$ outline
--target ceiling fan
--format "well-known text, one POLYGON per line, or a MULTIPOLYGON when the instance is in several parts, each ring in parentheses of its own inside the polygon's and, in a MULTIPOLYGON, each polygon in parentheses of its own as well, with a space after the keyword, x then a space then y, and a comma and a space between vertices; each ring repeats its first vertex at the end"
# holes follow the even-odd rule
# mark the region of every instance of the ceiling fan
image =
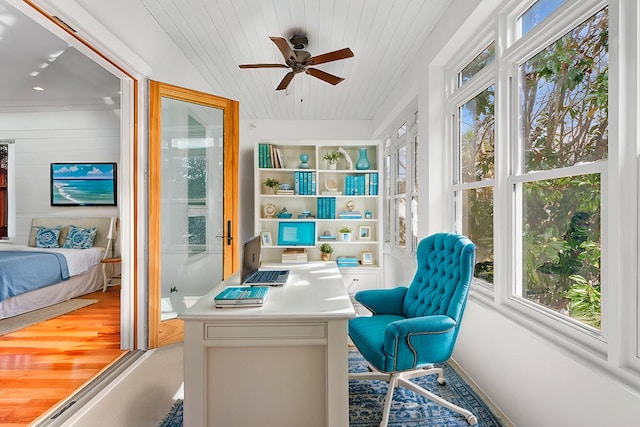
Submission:
POLYGON ((241 69, 250 68, 289 68, 292 70, 287 73, 276 89, 277 90, 285 90, 296 74, 303 72, 333 85, 337 84, 345 79, 312 67, 319 64, 325 63, 348 58, 355 56, 349 48, 345 48, 338 50, 315 56, 311 56, 309 52, 302 50, 308 42, 306 35, 294 35, 289 39, 295 50, 291 49, 286 39, 279 37, 270 37, 281 52, 285 60, 286 64, 249 64, 239 65, 241 69))

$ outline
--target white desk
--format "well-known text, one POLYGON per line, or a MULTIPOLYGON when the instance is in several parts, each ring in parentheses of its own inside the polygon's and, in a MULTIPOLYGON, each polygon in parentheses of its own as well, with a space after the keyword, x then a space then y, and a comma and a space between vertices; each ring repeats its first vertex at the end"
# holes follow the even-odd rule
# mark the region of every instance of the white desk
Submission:
POLYGON ((291 273, 286 286, 272 289, 264 306, 251 308, 214 308, 213 299, 225 286, 238 285, 240 279, 237 274, 213 289, 193 306, 183 312, 179 317, 184 320, 185 331, 184 354, 184 378, 185 382, 184 427, 217 426, 348 427, 348 398, 347 321, 356 316, 336 263, 315 262, 307 264, 285 264, 291 273))

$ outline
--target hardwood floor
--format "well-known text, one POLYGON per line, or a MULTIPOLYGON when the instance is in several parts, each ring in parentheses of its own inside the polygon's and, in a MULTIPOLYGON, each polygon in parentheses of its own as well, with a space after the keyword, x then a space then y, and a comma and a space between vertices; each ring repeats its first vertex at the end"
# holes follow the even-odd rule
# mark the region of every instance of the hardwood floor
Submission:
POLYGON ((109 365, 127 352, 120 350, 120 286, 109 287, 106 293, 98 291, 79 298, 99 299, 98 303, 85 307, 64 315, 0 337, 0 426, 25 426, 69 396, 101 372, 109 365))

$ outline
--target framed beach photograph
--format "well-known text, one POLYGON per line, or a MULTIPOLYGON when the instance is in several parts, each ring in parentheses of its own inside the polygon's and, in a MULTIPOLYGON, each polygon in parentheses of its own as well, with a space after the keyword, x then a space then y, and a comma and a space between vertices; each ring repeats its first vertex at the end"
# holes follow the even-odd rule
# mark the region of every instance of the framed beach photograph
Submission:
POLYGON ((361 256, 361 264, 364 265, 369 265, 373 264, 373 252, 371 251, 362 251, 361 256))
POLYGON ((272 244, 272 240, 271 233, 268 231, 265 231, 261 232, 261 237, 262 245, 265 246, 271 246, 272 244))
POLYGON ((358 239, 363 240, 370 240, 371 236, 371 227, 369 226, 359 226, 358 239))
POLYGON ((51 206, 117 206, 117 174, 116 163, 51 163, 50 175, 51 179, 51 206))

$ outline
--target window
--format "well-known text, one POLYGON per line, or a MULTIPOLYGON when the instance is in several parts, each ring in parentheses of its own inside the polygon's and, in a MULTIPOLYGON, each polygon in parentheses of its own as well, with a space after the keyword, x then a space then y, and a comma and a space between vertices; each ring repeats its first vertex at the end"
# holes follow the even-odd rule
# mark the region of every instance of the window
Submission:
POLYGON ((617 383, 640 391, 640 277, 638 264, 640 147, 638 140, 638 29, 635 18, 637 8, 634 2, 609 2, 605 0, 515 1, 503 2, 490 17, 458 34, 471 34, 460 41, 453 39, 437 56, 445 66, 430 65, 428 78, 429 100, 446 99, 444 115, 436 110, 428 123, 430 165, 445 159, 442 176, 451 175, 446 184, 434 186, 432 191, 446 191, 447 204, 429 207, 428 213, 458 232, 470 233, 478 248, 475 271, 471 297, 484 308, 507 320, 512 321, 553 348, 613 379, 617 383), (491 42, 495 38, 495 59, 459 86, 459 75, 491 42), (438 152, 437 137, 446 136, 448 152, 438 152), (493 103, 493 150, 491 154, 490 108, 493 103), (436 84, 446 83, 439 93, 433 93, 436 84), (609 66, 613 74, 609 87, 609 66))
POLYGON ((608 152, 608 8, 601 9, 584 22, 571 25, 555 23, 556 28, 565 25, 568 30, 554 41, 541 42, 525 35, 537 25, 550 25, 545 20, 563 4, 563 0, 539 0, 517 17, 515 25, 521 28, 523 36, 518 46, 506 51, 503 59, 505 68, 514 70, 515 85, 506 82, 502 87, 511 88, 511 112, 504 109, 503 124, 496 123, 496 85, 493 81, 500 75, 493 61, 495 41, 475 56, 455 74, 455 91, 450 98, 454 116, 454 196, 458 229, 476 243, 476 262, 474 273, 477 284, 494 285, 494 237, 494 204, 497 179, 506 179, 501 197, 509 203, 512 219, 500 225, 500 234, 508 238, 511 257, 505 267, 509 295, 542 313, 561 317, 583 327, 599 330, 601 323, 601 208, 605 187, 602 183, 608 152), (496 153, 499 149, 510 155, 499 177, 496 168, 496 153), (496 126, 516 130, 513 137, 496 141, 496 126))
MULTIPOLYGON (((418 180, 419 171, 418 164, 419 166, 418 151, 418 137, 416 134, 411 141, 411 152, 413 153, 412 160, 410 167, 413 172, 413 176, 411 194, 411 226, 412 248, 416 249, 419 242, 418 227, 418 186, 419 178, 418 180)), ((415 116, 417 119, 417 111, 415 116)))
POLYGON ((15 237, 15 201, 14 197, 15 191, 14 173, 15 163, 15 145, 13 140, 0 140, 0 239, 7 239, 15 237))
POLYGON ((521 142, 519 161, 514 166, 514 198, 521 239, 520 245, 521 269, 513 295, 596 329, 600 328, 601 261, 601 202, 604 190, 601 184, 601 176, 605 169, 608 150, 608 11, 606 7, 519 66, 520 108, 519 135, 521 142))
POLYGON ((189 256, 193 256, 205 252, 207 248, 207 181, 207 135, 206 128, 200 122, 190 115, 188 117, 188 138, 191 142, 187 149, 187 178, 188 208, 188 221, 187 225, 188 235, 187 241, 189 249, 189 256))
POLYGON ((481 279, 488 284, 493 284, 493 187, 495 158, 494 153, 495 124, 494 115, 495 102, 494 89, 492 85, 461 106, 458 110, 459 124, 459 174, 460 185, 454 186, 460 198, 461 229, 462 233, 470 238, 476 245, 476 265, 474 269, 474 277, 481 279))
POLYGON ((391 137, 384 138, 384 148, 385 192, 384 197, 385 209, 385 241, 391 250, 404 256, 412 257, 418 242, 418 199, 417 172, 419 168, 417 151, 418 147, 417 127, 418 111, 414 108, 409 108, 386 133, 391 137))
POLYGON ((520 36, 524 36, 530 31, 544 20, 564 3, 565 0, 538 0, 517 20, 520 28, 520 36))
POLYGON ((407 133, 407 123, 405 122, 397 129, 396 134, 397 132, 397 137, 400 138, 407 133))
MULTIPOLYGON (((391 157, 388 152, 391 145, 391 138, 387 138, 385 141, 384 172, 384 178, 385 182, 384 189, 384 217, 388 220, 384 223, 389 224, 388 219, 391 218, 391 178, 392 174, 391 167, 391 157)), ((384 227, 384 239, 385 243, 389 243, 391 238, 391 229, 388 225, 384 227)))
POLYGON ((452 103, 457 104, 454 114, 454 133, 456 137, 454 161, 454 177, 453 190, 456 203, 457 230, 471 239, 476 246, 476 264, 473 272, 476 282, 490 287, 494 281, 494 233, 493 202, 495 179, 495 86, 492 82, 491 72, 496 69, 493 64, 495 56, 495 40, 489 46, 463 67, 462 71, 458 73, 458 85, 469 82, 458 90, 452 99, 452 103), (482 81, 477 74, 481 69, 487 69, 489 74, 485 73, 482 81))
POLYGON ((495 40, 490 45, 479 54, 458 73, 458 87, 460 87, 488 65, 494 61, 495 57, 495 40))
POLYGON ((407 179, 407 147, 405 143, 396 148, 396 167, 395 176, 396 186, 394 194, 395 220, 394 230, 395 232, 395 246, 403 249, 406 247, 407 215, 406 205, 407 179))

